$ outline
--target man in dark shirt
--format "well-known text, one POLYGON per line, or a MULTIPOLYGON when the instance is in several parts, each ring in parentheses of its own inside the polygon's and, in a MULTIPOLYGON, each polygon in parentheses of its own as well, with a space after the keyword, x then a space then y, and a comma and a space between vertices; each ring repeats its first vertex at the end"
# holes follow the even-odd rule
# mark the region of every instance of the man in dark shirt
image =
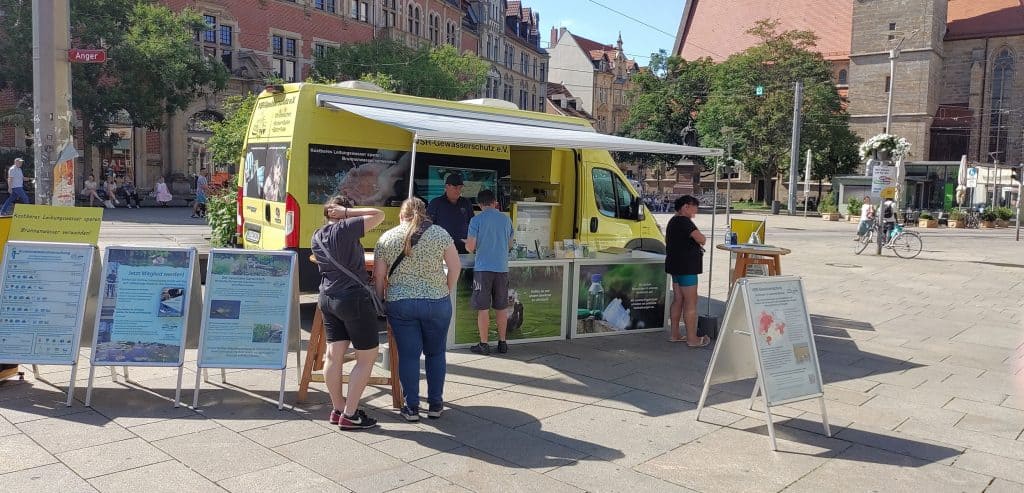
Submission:
POLYGON ((445 194, 434 199, 428 204, 427 211, 433 223, 445 229, 453 239, 459 253, 467 253, 465 243, 468 233, 469 223, 473 216, 473 206, 469 200, 461 196, 463 188, 463 180, 461 174, 453 173, 447 176, 445 182, 445 194))

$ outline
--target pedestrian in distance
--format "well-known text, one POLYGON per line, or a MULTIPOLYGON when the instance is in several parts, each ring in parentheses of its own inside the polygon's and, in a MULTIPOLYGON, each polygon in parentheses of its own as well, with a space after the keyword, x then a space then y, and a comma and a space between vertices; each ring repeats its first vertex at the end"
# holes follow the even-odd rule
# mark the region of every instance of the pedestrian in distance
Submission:
POLYGON ((471 305, 477 312, 477 320, 480 342, 470 348, 472 352, 485 355, 490 354, 489 337, 489 313, 492 308, 495 314, 495 323, 498 335, 497 353, 507 353, 508 298, 508 253, 513 245, 513 227, 510 218, 498 210, 495 194, 490 190, 481 190, 477 196, 477 202, 483 211, 471 219, 466 240, 466 249, 475 255, 471 305))
POLYGON ((311 250, 317 261, 321 277, 318 304, 322 314, 327 343, 324 376, 333 407, 328 421, 343 430, 351 430, 371 428, 377 425, 377 421, 358 408, 360 400, 371 375, 373 366, 378 354, 378 334, 382 327, 371 300, 361 238, 370 230, 382 223, 385 217, 381 210, 370 208, 355 208, 352 199, 339 195, 331 198, 325 203, 323 213, 328 223, 314 233, 311 250), (342 369, 345 354, 350 345, 355 350, 356 362, 350 374, 347 399, 343 392, 342 369))
POLYGON ((893 230, 895 229, 896 219, 895 209, 896 205, 892 198, 886 198, 883 202, 880 208, 880 212, 884 228, 883 243, 887 243, 893 230))
POLYGON ((201 218, 206 216, 206 208, 208 188, 209 188, 208 171, 203 167, 196 178, 195 190, 196 196, 193 208, 192 218, 201 218))
POLYGON ((686 342, 689 347, 703 347, 711 343, 708 336, 697 337, 697 322, 698 276, 702 271, 705 237, 692 221, 698 212, 699 202, 694 196, 684 195, 675 200, 674 205, 676 214, 670 219, 665 231, 666 245, 665 271, 672 277, 673 298, 670 309, 670 342, 686 342), (681 337, 679 324, 681 314, 685 324, 686 338, 681 337))
POLYGON ((151 194, 155 199, 158 205, 162 207, 168 207, 168 203, 173 199, 173 195, 169 192, 167 184, 166 185, 165 180, 162 176, 157 178, 154 190, 151 194))
POLYGON ((405 402, 400 414, 408 421, 418 421, 420 417, 419 379, 420 357, 424 355, 429 418, 439 418, 443 410, 443 391, 446 372, 446 348, 448 328, 452 317, 452 305, 450 293, 454 290, 461 271, 461 262, 453 240, 446 230, 431 223, 422 200, 410 198, 403 202, 399 214, 400 224, 384 233, 376 243, 373 276, 378 295, 387 302, 387 316, 397 343, 399 377, 405 402))
POLYGON ((116 205, 120 205, 120 202, 117 197, 117 191, 118 187, 116 179, 113 175, 108 174, 103 186, 106 196, 104 203, 104 206, 109 209, 116 208, 116 205))
POLYGON ((82 197, 89 199, 89 205, 93 207, 97 203, 104 205, 105 200, 99 196, 98 189, 99 185, 93 174, 89 174, 83 184, 83 189, 81 193, 82 197))
POLYGON ((461 174, 457 173, 451 173, 446 177, 445 182, 444 194, 431 200, 426 210, 432 222, 446 230, 453 239, 458 253, 462 254, 468 253, 464 245, 468 234, 468 227, 470 220, 473 216, 473 205, 469 200, 461 196, 464 184, 461 174))
POLYGON ((24 176, 22 168, 24 161, 22 158, 15 158, 12 165, 8 168, 6 178, 8 189, 10 194, 0 208, 0 215, 9 215, 13 214, 14 204, 17 203, 29 204, 30 201, 24 189, 24 176))
POLYGON ((141 202, 136 188, 132 180, 126 178, 121 187, 121 192, 125 198, 126 206, 129 208, 140 208, 140 204, 141 202))
POLYGON ((860 241, 865 234, 867 234, 874 220, 874 210, 870 196, 865 195, 864 198, 860 213, 860 217, 857 236, 854 240, 860 241))

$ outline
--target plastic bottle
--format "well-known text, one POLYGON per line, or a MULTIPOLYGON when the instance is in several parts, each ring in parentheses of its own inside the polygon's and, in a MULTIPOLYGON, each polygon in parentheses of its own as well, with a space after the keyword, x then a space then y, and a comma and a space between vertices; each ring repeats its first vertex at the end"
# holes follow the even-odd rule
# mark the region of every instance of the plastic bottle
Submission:
POLYGON ((732 239, 731 227, 727 225, 725 235, 725 244, 727 245, 731 245, 733 244, 732 239))
POLYGON ((588 310, 595 311, 602 311, 605 307, 605 292, 601 284, 602 278, 601 274, 593 274, 591 277, 591 284, 588 290, 587 305, 588 310))

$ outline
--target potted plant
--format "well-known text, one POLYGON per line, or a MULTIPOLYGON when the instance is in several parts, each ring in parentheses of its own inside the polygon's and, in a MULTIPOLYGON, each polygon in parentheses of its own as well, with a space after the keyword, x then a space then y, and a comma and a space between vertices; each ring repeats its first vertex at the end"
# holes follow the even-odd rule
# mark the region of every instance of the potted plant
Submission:
POLYGON ((965 213, 960 210, 953 210, 949 212, 948 223, 948 228, 965 228, 966 224, 965 219, 965 213))
POLYGON ((859 222, 860 218, 860 214, 863 202, 855 197, 850 197, 848 200, 848 210, 847 214, 849 222, 859 222))
POLYGON ((883 161, 896 160, 900 160, 906 157, 909 153, 911 145, 905 138, 886 133, 881 133, 870 138, 859 146, 860 157, 863 159, 870 157, 883 161))
POLYGON ((996 216, 995 226, 999 228, 1007 227, 1009 223, 1013 216, 1013 210, 1008 207, 996 207, 993 212, 996 216))
POLYGON ((981 228, 993 228, 996 226, 994 224, 997 217, 996 213, 989 209, 983 212, 980 217, 981 219, 981 228))
POLYGON ((938 221, 928 212, 923 212, 919 215, 918 226, 924 228, 938 228, 938 221))
POLYGON ((838 208, 836 202, 835 192, 829 192, 822 197, 818 208, 824 221, 837 221, 839 218, 838 208))

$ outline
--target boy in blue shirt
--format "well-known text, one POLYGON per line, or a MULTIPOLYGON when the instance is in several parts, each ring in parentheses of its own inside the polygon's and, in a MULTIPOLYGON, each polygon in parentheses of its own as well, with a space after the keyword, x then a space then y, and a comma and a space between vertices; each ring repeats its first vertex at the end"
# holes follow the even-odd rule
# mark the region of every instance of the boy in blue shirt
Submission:
POLYGON ((508 349, 506 339, 508 319, 507 313, 508 303, 508 253, 513 245, 513 227, 510 219, 498 210, 494 192, 490 190, 481 190, 477 196, 477 202, 483 211, 470 219, 466 244, 467 250, 476 254, 474 268, 473 291, 470 304, 478 311, 477 323, 481 342, 471 347, 472 352, 486 355, 491 353, 488 342, 489 310, 494 308, 499 341, 497 347, 498 353, 507 353, 508 349))

